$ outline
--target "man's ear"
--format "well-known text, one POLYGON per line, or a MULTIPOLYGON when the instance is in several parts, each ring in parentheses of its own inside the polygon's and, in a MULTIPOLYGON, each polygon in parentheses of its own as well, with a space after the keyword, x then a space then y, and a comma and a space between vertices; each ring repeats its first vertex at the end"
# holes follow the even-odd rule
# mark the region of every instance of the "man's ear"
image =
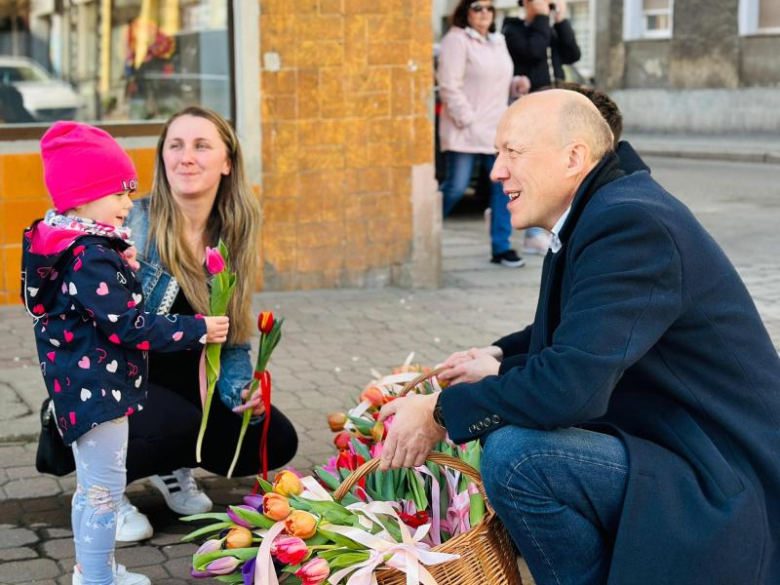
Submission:
POLYGON ((565 177, 570 177, 578 175, 586 168, 590 157, 590 152, 588 146, 582 142, 573 142, 568 147, 566 171, 565 177))

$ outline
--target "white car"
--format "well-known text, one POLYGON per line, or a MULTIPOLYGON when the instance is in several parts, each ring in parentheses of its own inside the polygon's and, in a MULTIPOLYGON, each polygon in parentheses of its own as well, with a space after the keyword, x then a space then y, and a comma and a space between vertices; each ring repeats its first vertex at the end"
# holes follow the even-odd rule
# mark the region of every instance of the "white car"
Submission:
POLYGON ((83 104, 82 99, 68 83, 55 78, 40 65, 31 59, 25 57, 5 56, 0 56, 0 84, 8 84, 13 86, 22 96, 24 107, 36 121, 47 122, 59 120, 71 120, 76 119, 83 104))

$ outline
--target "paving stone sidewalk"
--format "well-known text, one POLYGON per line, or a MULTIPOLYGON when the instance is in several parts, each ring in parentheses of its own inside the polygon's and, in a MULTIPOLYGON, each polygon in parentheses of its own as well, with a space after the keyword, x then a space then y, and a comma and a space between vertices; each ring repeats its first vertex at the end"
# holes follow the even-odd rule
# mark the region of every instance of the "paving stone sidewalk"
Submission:
MULTIPOLYGON (((352 404, 356 394, 371 378, 371 368, 385 373, 402 362, 414 350, 417 363, 434 364, 456 349, 485 344, 531 320, 537 299, 541 257, 527 257, 525 269, 507 269, 487 263, 489 247, 485 226, 479 218, 447 220, 444 232, 444 281, 441 290, 415 291, 396 289, 264 293, 256 297, 255 309, 271 310, 286 317, 283 340, 271 362, 275 385, 274 403, 293 419, 301 437, 300 450, 292 465, 304 472, 334 453, 324 415, 352 404)), ((37 412, 44 394, 28 320, 20 306, 0 307, 0 584, 40 583, 69 585, 73 562, 69 502, 74 486, 73 476, 60 479, 38 475, 34 468, 34 439, 38 431, 37 412)), ((775 260, 780 249, 773 229, 778 216, 778 187, 745 189, 746 195, 711 195, 709 188, 696 191, 674 173, 696 168, 715 183, 724 184, 716 169, 700 163, 680 167, 657 160, 652 162, 659 167, 658 176, 674 193, 692 192, 689 204, 724 245, 743 276, 776 344, 780 346, 780 273, 775 260)), ((129 498, 151 519, 157 534, 141 545, 121 546, 116 558, 130 568, 147 574, 155 584, 206 583, 189 577, 190 556, 196 547, 178 542, 187 529, 166 507, 161 496, 145 480, 128 486, 129 498)), ((228 480, 197 472, 217 508, 236 503, 251 486, 251 480, 228 480)), ((754 178, 771 166, 764 164, 730 169, 754 178)))

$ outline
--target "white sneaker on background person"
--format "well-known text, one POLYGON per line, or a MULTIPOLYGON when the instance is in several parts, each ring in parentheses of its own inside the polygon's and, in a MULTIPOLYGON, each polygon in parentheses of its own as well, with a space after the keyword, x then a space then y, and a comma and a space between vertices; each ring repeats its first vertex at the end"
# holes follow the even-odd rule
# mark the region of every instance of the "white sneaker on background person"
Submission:
POLYGON ((153 529, 146 515, 140 512, 129 500, 126 495, 123 495, 122 500, 117 509, 117 520, 116 541, 121 542, 135 542, 151 538, 153 534, 153 529))
MULTIPOLYGON (((144 575, 127 571, 126 567, 123 565, 115 563, 113 568, 114 570, 115 585, 151 585, 151 580, 144 575)), ((81 572, 78 565, 75 565, 73 574, 72 585, 82 585, 83 579, 81 572)))
POLYGON ((175 512, 184 515, 191 515, 209 512, 213 508, 213 503, 209 498, 199 487, 194 477, 192 470, 187 468, 176 469, 171 475, 155 475, 148 478, 151 482, 162 494, 168 507, 175 512))

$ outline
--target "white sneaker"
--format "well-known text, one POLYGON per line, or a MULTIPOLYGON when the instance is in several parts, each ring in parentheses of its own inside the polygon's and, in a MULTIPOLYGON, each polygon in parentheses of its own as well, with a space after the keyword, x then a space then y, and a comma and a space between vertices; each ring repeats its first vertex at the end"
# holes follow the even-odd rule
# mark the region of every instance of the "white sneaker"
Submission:
POLYGON ((174 471, 172 475, 160 476, 156 475, 149 478, 151 482, 162 494, 169 508, 182 515, 191 515, 209 512, 213 508, 213 503, 209 498, 199 487, 194 477, 191 469, 182 468, 174 471))
MULTIPOLYGON (((124 565, 116 564, 114 568, 115 585, 151 585, 150 579, 142 574, 129 572, 124 565)), ((83 580, 81 572, 78 565, 75 565, 73 574, 72 585, 82 585, 83 580)))
POLYGON ((129 500, 124 494, 122 500, 117 509, 117 520, 116 541, 123 542, 134 542, 144 540, 152 537, 153 533, 153 529, 146 515, 140 512, 129 500))

